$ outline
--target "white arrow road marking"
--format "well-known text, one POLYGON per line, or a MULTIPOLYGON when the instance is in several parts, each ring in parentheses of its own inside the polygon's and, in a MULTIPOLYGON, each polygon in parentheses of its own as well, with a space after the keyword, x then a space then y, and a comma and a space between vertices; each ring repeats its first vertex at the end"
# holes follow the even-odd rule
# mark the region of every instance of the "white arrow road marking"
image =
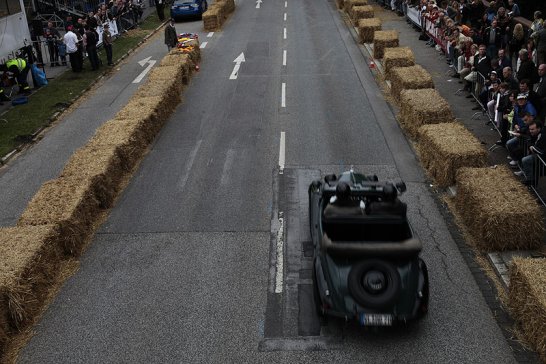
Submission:
POLYGON ((147 64, 149 65, 131 82, 134 83, 140 83, 142 80, 155 64, 158 61, 154 60, 151 60, 151 56, 137 62, 142 67, 143 67, 147 64))
POLYGON ((200 46, 201 49, 203 49, 207 46, 208 42, 203 42, 200 46))
POLYGON ((286 107, 286 83, 282 83, 281 98, 281 107, 286 107))
POLYGON ((208 38, 211 38, 214 34, 214 32, 209 32, 207 35, 208 38))
POLYGON ((260 5, 262 2, 262 0, 257 0, 256 3, 256 9, 260 9, 260 5))
POLYGON ((240 68, 241 63, 245 62, 245 60, 244 53, 241 53, 233 62, 237 63, 236 64, 229 78, 230 80, 237 79, 238 75, 238 72, 240 68))
POLYGON ((286 66, 287 62, 287 50, 283 50, 283 66, 286 66))

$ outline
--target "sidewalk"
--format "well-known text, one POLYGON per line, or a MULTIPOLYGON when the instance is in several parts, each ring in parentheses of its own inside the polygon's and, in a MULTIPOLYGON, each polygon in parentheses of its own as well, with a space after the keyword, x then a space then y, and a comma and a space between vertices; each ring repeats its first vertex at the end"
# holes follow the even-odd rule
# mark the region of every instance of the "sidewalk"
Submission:
MULTIPOLYGON (((375 17, 382 19, 382 30, 397 30, 399 34, 399 42, 401 47, 410 47, 415 55, 415 62, 425 68, 432 76, 436 89, 449 103, 456 119, 464 125, 467 129, 473 133, 486 149, 490 149, 488 153, 488 162, 491 166, 508 164, 508 154, 506 149, 498 146, 491 148, 500 137, 496 130, 488 123, 488 117, 480 112, 471 109, 477 104, 466 97, 467 92, 458 92, 462 87, 459 79, 450 77, 453 71, 447 64, 445 55, 434 48, 426 45, 425 41, 418 40, 420 32, 403 17, 374 3, 375 17)), ((513 257, 518 256, 538 257, 546 255, 546 247, 541 251, 524 251, 497 253, 492 253, 487 255, 488 260, 506 289, 509 285, 508 276, 508 268, 513 257)), ((539 182, 539 191, 545 193, 539 182)))

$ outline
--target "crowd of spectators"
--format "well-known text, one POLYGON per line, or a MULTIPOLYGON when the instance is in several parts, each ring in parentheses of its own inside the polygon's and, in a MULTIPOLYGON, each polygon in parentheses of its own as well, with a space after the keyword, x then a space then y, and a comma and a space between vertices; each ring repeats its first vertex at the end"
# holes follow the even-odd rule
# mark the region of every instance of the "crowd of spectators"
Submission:
MULTIPOLYGON (((70 64, 75 72, 79 72, 82 68, 84 55, 87 54, 92 70, 97 69, 102 63, 96 55, 99 40, 103 41, 104 30, 108 28, 107 35, 111 37, 106 41, 107 51, 107 60, 108 64, 112 63, 111 57, 112 35, 123 33, 129 28, 137 27, 142 18, 143 12, 142 0, 113 0, 109 2, 98 4, 94 10, 90 10, 85 16, 75 16, 67 12, 61 14, 57 12, 63 19, 63 23, 56 26, 50 21, 44 29, 41 20, 36 19, 30 27, 37 57, 39 63, 50 63, 50 67, 67 66, 67 58, 71 59, 70 64), (44 41, 49 57, 44 61, 41 46, 44 41), (109 25, 115 22, 116 30, 114 33, 109 25), (76 39, 76 49, 72 46, 74 35, 76 39), (70 34, 67 41, 66 33, 70 30, 70 34), (100 36, 98 31, 100 27, 100 36)), ((70 4, 64 3, 64 7, 70 4)))
POLYGON ((542 132, 546 114, 546 26, 541 11, 535 11, 530 26, 525 27, 514 19, 520 15, 520 8, 515 0, 503 0, 491 1, 487 7, 479 0, 453 0, 440 2, 425 0, 420 0, 419 6, 421 11, 423 32, 420 38, 446 55, 446 61, 453 70, 452 77, 459 78, 469 99, 475 103, 474 110, 481 111, 488 116, 488 122, 496 127, 501 137, 496 144, 507 148, 511 159, 510 166, 523 169, 514 173, 525 177, 524 184, 535 185, 539 174, 538 170, 543 168, 536 156, 546 156, 546 137, 542 132))

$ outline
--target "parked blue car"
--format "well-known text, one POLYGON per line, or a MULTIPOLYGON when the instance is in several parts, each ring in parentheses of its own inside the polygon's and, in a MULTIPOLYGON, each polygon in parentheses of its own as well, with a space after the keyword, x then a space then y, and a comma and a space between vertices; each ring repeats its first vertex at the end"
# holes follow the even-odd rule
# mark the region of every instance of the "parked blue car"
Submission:
POLYGON ((201 18, 202 14, 208 9, 208 5, 206 0, 175 0, 171 6, 170 14, 172 18, 176 21, 180 19, 187 18, 192 18, 194 17, 201 18))

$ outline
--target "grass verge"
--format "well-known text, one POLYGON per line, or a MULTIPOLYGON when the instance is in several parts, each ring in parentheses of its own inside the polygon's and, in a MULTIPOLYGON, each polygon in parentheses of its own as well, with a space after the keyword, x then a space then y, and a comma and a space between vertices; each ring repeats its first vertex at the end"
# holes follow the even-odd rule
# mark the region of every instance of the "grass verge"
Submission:
MULTIPOLYGON (((90 71, 88 61, 84 61, 84 67, 88 68, 79 74, 68 70, 56 78, 50 81, 48 85, 38 90, 29 97, 29 103, 12 108, 0 117, 0 156, 4 156, 25 141, 36 131, 41 127, 49 125, 54 114, 65 109, 72 100, 95 81, 99 77, 111 71, 110 67, 104 66, 96 71, 90 71)), ((143 21, 138 29, 131 30, 116 39, 113 45, 113 58, 115 62, 122 58, 128 51, 134 47, 162 23, 154 12, 143 21)), ((103 60, 103 64, 106 65, 105 54, 102 50, 98 56, 103 60)))

